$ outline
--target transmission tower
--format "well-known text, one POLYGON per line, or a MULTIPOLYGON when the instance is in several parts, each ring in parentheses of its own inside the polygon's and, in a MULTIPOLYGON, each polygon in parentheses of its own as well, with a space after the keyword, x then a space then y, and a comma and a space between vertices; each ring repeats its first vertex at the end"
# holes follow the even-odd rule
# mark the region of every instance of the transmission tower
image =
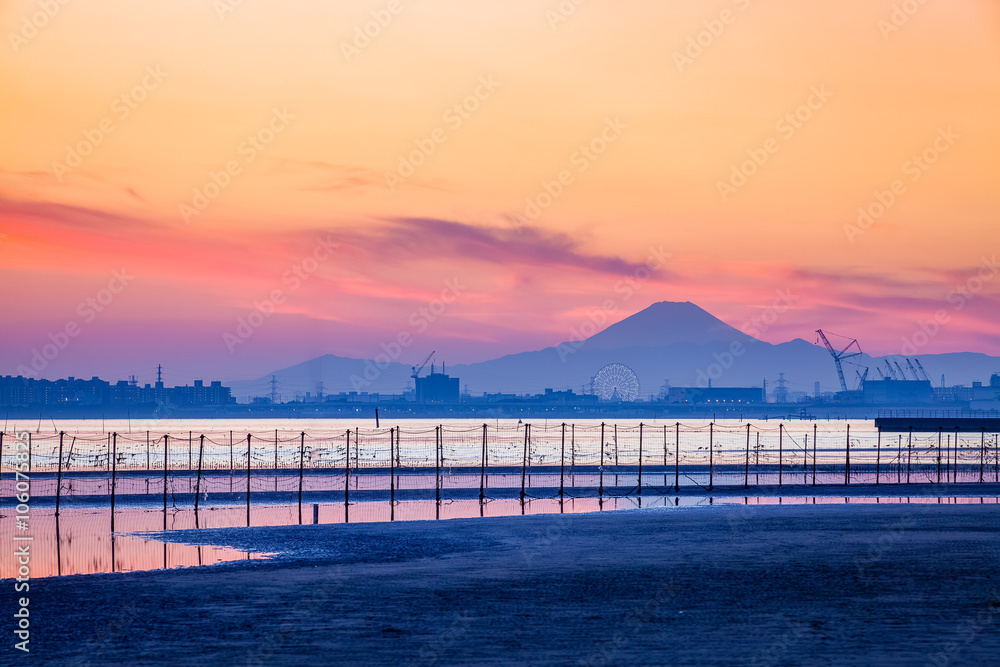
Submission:
POLYGON ((788 390, 786 386, 788 382, 784 377, 784 373, 780 371, 779 377, 776 383, 779 386, 775 390, 775 398, 777 403, 783 404, 788 402, 788 390))
POLYGON ((276 375, 272 375, 270 382, 271 386, 271 392, 270 396, 272 404, 278 404, 278 395, 277 390, 278 382, 276 378, 276 375))

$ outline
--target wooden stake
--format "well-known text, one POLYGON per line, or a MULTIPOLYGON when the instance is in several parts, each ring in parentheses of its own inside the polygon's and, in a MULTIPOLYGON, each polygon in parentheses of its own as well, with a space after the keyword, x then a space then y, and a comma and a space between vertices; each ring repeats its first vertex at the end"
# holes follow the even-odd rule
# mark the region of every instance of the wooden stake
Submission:
POLYGON ((601 425, 600 458, 599 463, 599 499, 601 499, 603 495, 603 478, 604 456, 605 428, 605 424, 603 421, 601 425))
POLYGON ((675 492, 679 492, 679 421, 675 425, 675 492))
POLYGON ((881 440, 881 426, 879 426, 877 432, 877 449, 876 472, 876 487, 880 482, 880 462, 881 440))
MULTIPOLYGON (((442 438, 441 428, 440 424, 435 431, 435 451, 436 473, 436 503, 440 507, 441 472, 443 448, 441 444, 442 438)), ((523 481, 522 483, 522 498, 523 496, 523 481)))
POLYGON ((300 432, 300 462, 299 477, 298 500, 298 504, 299 524, 302 525, 302 501, 303 489, 304 467, 304 442, 305 432, 300 432))
POLYGON ((941 482, 941 455, 943 427, 939 427, 939 433, 937 453, 937 483, 940 484, 941 482))
POLYGON ((745 470, 744 489, 748 488, 749 457, 750 443, 750 431, 751 427, 750 423, 747 423, 746 428, 746 442, 745 465, 745 470))
POLYGON ((638 488, 637 495, 642 496, 642 465, 643 443, 643 425, 640 421, 639 430, 639 449, 638 472, 638 488))
MULTIPOLYGON (((564 484, 565 462, 565 446, 566 424, 562 422, 561 433, 561 446, 560 469, 560 484, 559 493, 560 501, 562 501, 564 494, 564 484)), ((640 477, 641 479, 641 472, 640 477)))
POLYGON ((958 481, 959 461, 960 449, 959 427, 955 426, 954 452, 953 457, 953 480, 956 484, 958 481))
POLYGON ((345 498, 345 523, 349 523, 349 490, 350 468, 350 437, 351 433, 350 429, 347 429, 345 435, 346 440, 345 449, 345 484, 344 488, 345 498))
POLYGON ((163 491, 163 514, 164 530, 167 530, 167 500, 168 478, 168 473, 169 461, 168 457, 169 435, 166 434, 163 436, 164 440, 164 468, 163 491))
POLYGON ((248 528, 251 524, 251 466, 252 462, 251 455, 251 439, 252 435, 248 433, 247 438, 247 480, 246 503, 246 518, 248 528))
POLYGON ((392 516, 394 510, 395 480, 395 466, 394 449, 395 431, 392 426, 390 429, 390 451, 389 455, 390 463, 390 512, 392 516))
MULTIPOLYGON (((59 438, 59 455, 57 470, 57 486, 56 493, 55 516, 59 516, 61 488, 61 475, 62 469, 63 449, 64 433, 60 431, 59 438)), ((0 460, 2 460, 2 446, 0 446, 0 460)), ((0 443, 2 443, 2 433, 0 433, 0 443)))
POLYGON ((907 466, 907 484, 909 484, 911 480, 911 471, 912 449, 912 425, 909 429, 908 442, 908 454, 906 468, 907 466))
POLYGON ((901 444, 901 434, 898 435, 897 452, 897 484, 900 484, 902 480, 902 467, 901 444))
POLYGON ((112 471, 111 478, 111 526, 112 538, 115 531, 115 523, 116 475, 117 463, 116 459, 117 441, 117 433, 115 432, 112 436, 113 443, 112 447, 111 460, 112 471))
POLYGON ((845 485, 850 485, 850 423, 847 426, 846 450, 845 471, 845 485))
POLYGON ((392 429, 390 431, 390 452, 391 472, 390 516, 390 521, 394 521, 395 499, 395 469, 399 454, 398 452, 399 446, 399 430, 397 426, 394 437, 392 429), (395 459, 393 451, 393 439, 395 439, 395 459))
POLYGON ((528 448, 530 424, 525 424, 524 442, 523 446, 522 463, 522 472, 520 494, 520 498, 523 507, 525 495, 525 490, 526 470, 528 458, 528 448))
POLYGON ((983 427, 981 433, 981 449, 980 468, 979 483, 983 483, 984 481, 985 450, 985 427, 983 427))
POLYGON ((200 492, 200 483, 202 471, 204 442, 205 436, 201 433, 199 443, 199 455, 195 493, 195 503, 194 505, 196 528, 199 528, 199 517, 198 513, 200 492))
POLYGON ((710 422, 709 462, 710 466, 710 476, 708 489, 712 491, 714 484, 714 461, 713 457, 714 443, 714 422, 710 422))
POLYGON ((484 500, 485 476, 487 448, 487 434, 488 426, 484 422, 483 427, 482 440, 481 471, 479 499, 481 506, 484 500))

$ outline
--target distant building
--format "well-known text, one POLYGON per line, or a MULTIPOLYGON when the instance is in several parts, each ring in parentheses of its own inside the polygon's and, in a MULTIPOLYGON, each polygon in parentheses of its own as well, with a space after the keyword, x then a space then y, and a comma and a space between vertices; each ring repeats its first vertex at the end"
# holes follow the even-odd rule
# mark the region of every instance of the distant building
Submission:
POLYGON ((236 403, 229 387, 223 387, 221 381, 212 381, 208 387, 200 380, 196 380, 193 386, 164 387, 162 382, 141 387, 134 381, 120 381, 113 385, 94 376, 91 380, 82 380, 71 377, 54 381, 16 376, 1 376, 0 381, 0 405, 23 407, 41 405, 53 406, 128 405, 219 406, 236 403))
POLYGON ((974 382, 971 391, 970 409, 979 410, 996 410, 1000 409, 1000 374, 993 373, 988 386, 983 386, 982 382, 974 382))
POLYGON ((432 371, 429 375, 415 378, 416 394, 416 403, 458 403, 460 391, 459 378, 453 378, 443 373, 436 373, 432 371))
POLYGON ((931 404, 936 400, 929 380, 895 380, 887 378, 886 379, 865 381, 861 391, 863 402, 867 405, 920 405, 931 404))
POLYGON ((707 405, 747 405, 760 404, 764 402, 763 389, 756 387, 709 387, 705 388, 689 387, 669 387, 667 401, 672 404, 707 405))
POLYGON ((100 405, 109 403, 111 394, 110 384, 95 377, 90 380, 82 380, 71 377, 54 381, 42 380, 20 376, 1 376, 0 381, 0 405, 9 406, 58 405, 100 405))

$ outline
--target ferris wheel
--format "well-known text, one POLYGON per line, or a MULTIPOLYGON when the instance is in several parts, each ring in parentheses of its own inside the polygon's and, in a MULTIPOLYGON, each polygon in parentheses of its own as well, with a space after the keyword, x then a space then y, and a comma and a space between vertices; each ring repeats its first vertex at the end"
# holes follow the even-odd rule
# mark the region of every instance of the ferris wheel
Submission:
POLYGON ((639 381, 633 370, 626 365, 618 363, 612 363, 601 368, 593 380, 593 391, 601 400, 630 402, 636 400, 639 394, 639 381))

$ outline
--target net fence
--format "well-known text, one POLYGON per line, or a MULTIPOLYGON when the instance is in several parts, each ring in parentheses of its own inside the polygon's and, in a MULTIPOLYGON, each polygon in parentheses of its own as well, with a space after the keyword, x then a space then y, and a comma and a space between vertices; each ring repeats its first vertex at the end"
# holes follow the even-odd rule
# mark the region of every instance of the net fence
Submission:
POLYGON ((570 495, 665 493, 696 489, 873 484, 920 484, 1000 482, 997 434, 984 432, 883 433, 875 429, 855 430, 825 423, 770 424, 524 424, 502 425, 443 424, 439 426, 358 428, 335 431, 298 431, 131 433, 3 433, 0 437, 0 493, 5 499, 15 495, 15 470, 30 478, 32 497, 94 498, 114 495, 137 502, 157 496, 201 493, 204 502, 235 503, 241 495, 272 494, 271 501, 301 500, 302 494, 341 496, 345 501, 401 497, 546 497, 570 495))

